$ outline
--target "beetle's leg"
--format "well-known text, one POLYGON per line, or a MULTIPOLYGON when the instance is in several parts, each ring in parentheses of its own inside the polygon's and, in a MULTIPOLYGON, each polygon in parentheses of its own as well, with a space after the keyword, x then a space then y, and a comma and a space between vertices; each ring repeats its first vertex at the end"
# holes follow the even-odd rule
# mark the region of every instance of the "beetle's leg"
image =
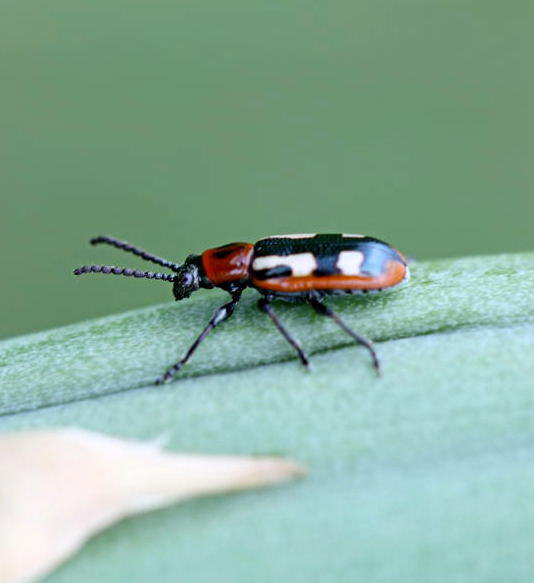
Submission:
POLYGON ((181 368, 185 365, 201 343, 214 328, 221 323, 229 318, 233 314, 235 307, 239 301, 242 292, 240 291, 232 294, 232 300, 219 308, 215 312, 207 325, 190 347, 183 358, 172 366, 160 377, 156 380, 156 384, 161 384, 170 381, 181 368))
POLYGON ((275 325, 287 341, 295 350, 304 366, 308 367, 309 361, 300 344, 289 332, 284 326, 272 308, 272 300, 267 297, 263 297, 258 300, 258 305, 261 310, 269 316, 275 325))
POLYGON ((332 319, 344 331, 349 335, 358 343, 367 348, 372 358, 373 366, 378 373, 380 373, 380 362, 376 352, 371 341, 365 337, 357 333, 345 324, 336 313, 318 299, 314 298, 310 298, 308 301, 317 313, 324 315, 332 319))

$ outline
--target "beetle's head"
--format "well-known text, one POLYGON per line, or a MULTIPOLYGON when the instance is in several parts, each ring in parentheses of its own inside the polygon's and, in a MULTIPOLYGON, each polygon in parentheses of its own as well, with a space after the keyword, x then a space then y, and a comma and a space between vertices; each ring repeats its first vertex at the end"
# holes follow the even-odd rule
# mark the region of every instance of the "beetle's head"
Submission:
POLYGON ((200 272, 197 261, 197 256, 192 255, 187 258, 183 265, 174 270, 175 272, 173 286, 173 293, 176 300, 181 300, 188 297, 201 286, 201 279, 200 272))

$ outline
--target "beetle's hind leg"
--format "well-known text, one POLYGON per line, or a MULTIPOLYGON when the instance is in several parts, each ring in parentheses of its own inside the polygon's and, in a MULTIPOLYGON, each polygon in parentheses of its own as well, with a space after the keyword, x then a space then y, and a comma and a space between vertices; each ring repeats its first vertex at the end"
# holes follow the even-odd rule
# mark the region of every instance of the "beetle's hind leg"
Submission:
POLYGON ((380 361, 371 341, 365 337, 357 333, 344 323, 338 315, 320 300, 312 297, 308 299, 309 304, 313 307, 316 312, 332 319, 338 326, 355 340, 359 344, 365 347, 371 355, 373 366, 378 374, 380 374, 380 361))
POLYGON ((272 306, 272 299, 268 297, 263 297, 258 300, 258 307, 269 316, 277 328, 290 345, 292 346, 297 353, 302 363, 305 367, 309 367, 309 360, 307 356, 304 352, 299 342, 292 336, 279 319, 272 306))

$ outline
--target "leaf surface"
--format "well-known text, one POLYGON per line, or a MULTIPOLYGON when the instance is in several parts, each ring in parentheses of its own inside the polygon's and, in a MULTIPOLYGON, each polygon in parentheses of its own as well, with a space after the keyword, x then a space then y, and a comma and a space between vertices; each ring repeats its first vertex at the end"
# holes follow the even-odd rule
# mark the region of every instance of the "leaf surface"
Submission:
POLYGON ((196 452, 281 455, 301 460, 312 472, 304 482, 283 489, 197 501, 127 521, 93 540, 83 552, 53 575, 49 581, 91 581, 96 568, 102 581, 151 581, 157 571, 159 581, 334 581, 524 581, 534 570, 534 494, 534 253, 427 262, 414 265, 411 283, 403 288, 368 298, 338 298, 329 303, 351 326, 375 339, 385 369, 381 379, 374 376, 366 351, 352 345, 334 325, 301 306, 278 306, 279 314, 312 355, 312 371, 304 372, 270 322, 255 311, 255 297, 249 293, 234 318, 207 339, 180 380, 163 388, 147 384, 184 351, 223 298, 213 294, 5 342, 0 345, 2 429, 75 425, 93 430, 142 439, 164 438, 173 449, 196 452))

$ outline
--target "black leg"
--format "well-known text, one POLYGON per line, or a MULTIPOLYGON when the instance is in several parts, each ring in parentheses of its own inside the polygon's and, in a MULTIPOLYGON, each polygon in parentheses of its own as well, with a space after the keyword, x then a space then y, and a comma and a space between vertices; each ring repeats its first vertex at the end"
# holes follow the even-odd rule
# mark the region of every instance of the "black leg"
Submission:
POLYGON ((190 347, 183 358, 172 366, 160 377, 156 380, 156 384, 161 384, 170 381, 176 374, 188 361, 201 343, 214 328, 221 323, 229 318, 233 314, 235 307, 239 301, 242 292, 240 292, 233 295, 231 301, 218 308, 215 312, 207 325, 190 347))
POLYGON ((271 299, 263 297, 258 300, 258 307, 271 318, 277 328, 288 342, 295 350, 304 366, 308 367, 309 361, 299 342, 294 338, 291 335, 283 325, 274 311, 271 304, 271 299))
POLYGON ((357 342, 367 348, 372 358, 373 366, 378 373, 380 373, 380 363, 371 341, 365 337, 355 332, 342 321, 336 313, 323 303, 315 298, 312 298, 308 300, 310 304, 315 310, 318 313, 326 316, 332 319, 343 330, 357 342))

